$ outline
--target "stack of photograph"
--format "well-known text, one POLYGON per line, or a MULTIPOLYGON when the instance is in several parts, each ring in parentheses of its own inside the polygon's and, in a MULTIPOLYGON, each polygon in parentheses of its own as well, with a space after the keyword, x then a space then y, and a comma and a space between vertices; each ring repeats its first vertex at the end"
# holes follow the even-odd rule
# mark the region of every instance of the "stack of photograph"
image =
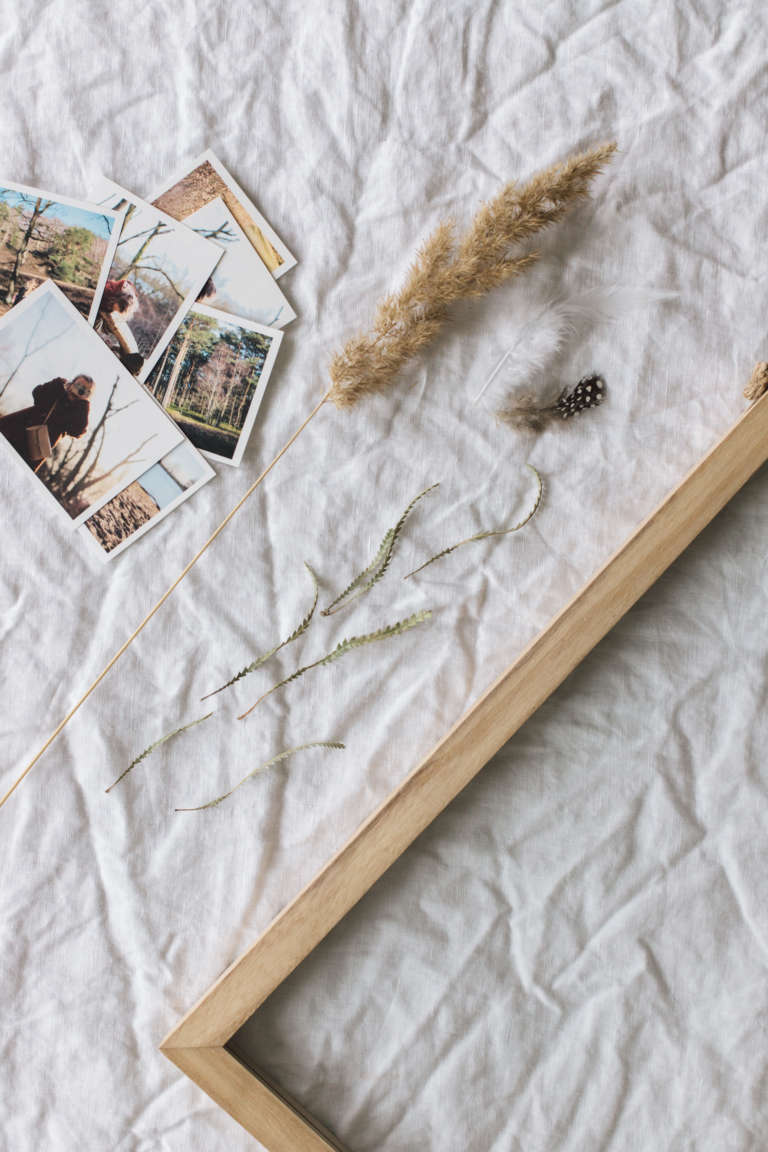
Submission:
POLYGON ((277 281, 297 261, 214 153, 208 151, 181 169, 146 201, 102 175, 93 181, 88 200, 79 201, 24 185, 0 180, 0 451, 29 477, 30 492, 41 490, 87 545, 105 559, 114 557, 196 492, 216 474, 208 461, 240 465, 280 346, 283 327, 297 316, 277 281))

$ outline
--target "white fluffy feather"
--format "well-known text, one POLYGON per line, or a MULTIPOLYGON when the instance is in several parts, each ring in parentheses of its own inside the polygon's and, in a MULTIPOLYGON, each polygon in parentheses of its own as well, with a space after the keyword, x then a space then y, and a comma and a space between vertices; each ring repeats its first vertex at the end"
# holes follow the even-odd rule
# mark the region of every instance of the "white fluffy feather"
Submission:
POLYGON ((496 412, 508 402, 510 394, 522 388, 530 388, 551 364, 561 350, 582 324, 602 321, 615 322, 633 311, 676 298, 678 294, 671 291, 614 285, 605 288, 597 288, 548 302, 521 326, 515 340, 498 361, 474 400, 496 412))

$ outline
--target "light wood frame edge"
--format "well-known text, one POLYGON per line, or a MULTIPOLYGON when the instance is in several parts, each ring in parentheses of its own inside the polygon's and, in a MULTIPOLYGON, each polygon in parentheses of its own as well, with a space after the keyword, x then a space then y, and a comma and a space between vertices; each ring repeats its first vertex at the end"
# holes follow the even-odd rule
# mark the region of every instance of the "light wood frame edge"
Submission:
POLYGON ((163 1041, 161 1051, 272 1152, 338 1152, 340 1146, 331 1135, 223 1047, 242 1025, 549 696, 768 458, 768 393, 743 414, 738 421, 467 712, 249 948, 222 975, 163 1041))

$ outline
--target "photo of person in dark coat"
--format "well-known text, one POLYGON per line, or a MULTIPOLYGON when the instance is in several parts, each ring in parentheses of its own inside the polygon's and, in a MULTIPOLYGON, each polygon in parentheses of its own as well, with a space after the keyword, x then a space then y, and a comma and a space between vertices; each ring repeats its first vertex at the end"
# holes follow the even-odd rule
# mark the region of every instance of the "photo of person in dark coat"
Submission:
POLYGON ((90 413, 90 398, 94 385, 93 379, 88 375, 80 374, 69 380, 60 376, 38 385, 31 391, 34 404, 0 418, 0 431, 33 470, 37 471, 44 460, 30 458, 28 429, 43 424, 47 426, 51 449, 65 434, 77 439, 87 431, 90 413))

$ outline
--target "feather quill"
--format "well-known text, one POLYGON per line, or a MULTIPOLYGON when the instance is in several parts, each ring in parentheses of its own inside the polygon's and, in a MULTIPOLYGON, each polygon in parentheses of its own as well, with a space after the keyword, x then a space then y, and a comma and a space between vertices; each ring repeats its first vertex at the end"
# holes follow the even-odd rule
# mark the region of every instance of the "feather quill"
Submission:
POLYGON ((556 358, 580 327, 599 322, 616 322, 635 311, 677 298, 678 293, 660 289, 648 289, 616 284, 605 288, 596 288, 549 301, 524 322, 512 344, 501 356, 474 399, 475 404, 480 403, 493 413, 514 405, 514 394, 521 389, 531 389, 547 371, 552 369, 556 358))

